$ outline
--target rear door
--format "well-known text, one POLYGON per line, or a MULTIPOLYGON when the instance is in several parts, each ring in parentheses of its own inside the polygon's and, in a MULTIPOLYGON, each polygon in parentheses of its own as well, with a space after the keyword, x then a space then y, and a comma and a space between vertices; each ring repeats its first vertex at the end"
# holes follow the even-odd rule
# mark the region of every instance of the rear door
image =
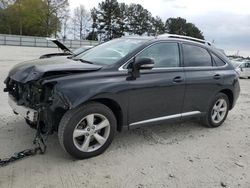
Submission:
POLYGON ((179 47, 178 43, 172 42, 159 42, 148 47, 135 57, 138 58, 152 58, 156 64, 152 70, 141 70, 141 76, 135 80, 129 82, 131 88, 129 98, 129 124, 132 126, 164 120, 171 119, 179 119, 182 107, 184 94, 184 87, 185 87, 183 67, 181 67, 180 60, 179 47))
POLYGON ((183 109, 183 113, 190 112, 206 112, 210 103, 211 99, 214 95, 216 91, 218 91, 223 83, 223 79, 224 71, 223 69, 218 69, 218 66, 224 67, 225 63, 223 62, 217 62, 222 64, 217 66, 214 59, 219 57, 214 54, 211 55, 206 49, 200 46, 191 44, 186 44, 182 44, 184 65, 184 69, 186 80, 186 88, 183 109), (214 56, 214 58, 211 57, 214 56))

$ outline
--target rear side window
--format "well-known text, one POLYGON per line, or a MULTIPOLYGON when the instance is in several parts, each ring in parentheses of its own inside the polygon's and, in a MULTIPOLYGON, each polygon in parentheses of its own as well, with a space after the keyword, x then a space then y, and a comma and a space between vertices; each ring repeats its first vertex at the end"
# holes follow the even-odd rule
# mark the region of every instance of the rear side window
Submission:
POLYGON ((212 60, 210 55, 206 49, 196 46, 193 45, 183 44, 184 62, 184 66, 187 67, 197 67, 212 66, 212 60))
POLYGON ((227 64, 218 57, 214 54, 212 54, 212 56, 216 66, 225 66, 223 65, 227 64))

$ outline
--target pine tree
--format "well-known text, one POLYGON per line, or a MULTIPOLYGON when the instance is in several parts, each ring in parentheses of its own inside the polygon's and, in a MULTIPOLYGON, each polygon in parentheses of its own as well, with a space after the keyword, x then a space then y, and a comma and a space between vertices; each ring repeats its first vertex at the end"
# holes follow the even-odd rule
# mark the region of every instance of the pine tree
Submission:
POLYGON ((99 31, 97 32, 105 34, 105 38, 103 39, 107 40, 117 37, 117 31, 115 30, 119 30, 119 25, 118 18, 120 14, 120 10, 119 3, 116 1, 118 0, 106 0, 100 3, 99 4, 99 8, 97 12, 98 20, 98 25, 99 25, 98 29, 99 31))
POLYGON ((165 25, 166 29, 167 32, 171 34, 175 34, 189 36, 198 38, 203 39, 204 39, 204 37, 202 33, 195 25, 191 23, 187 23, 186 19, 179 17, 177 18, 170 18, 166 21, 165 25))
POLYGON ((161 18, 157 16, 155 18, 153 17, 151 21, 151 26, 150 35, 156 36, 154 35, 164 34, 166 29, 165 26, 165 25, 161 18))
POLYGON ((134 34, 139 35, 148 34, 149 30, 150 31, 152 16, 150 12, 146 9, 145 9, 139 4, 131 4, 128 9, 128 14, 129 26, 129 30, 128 30, 130 34, 134 34))

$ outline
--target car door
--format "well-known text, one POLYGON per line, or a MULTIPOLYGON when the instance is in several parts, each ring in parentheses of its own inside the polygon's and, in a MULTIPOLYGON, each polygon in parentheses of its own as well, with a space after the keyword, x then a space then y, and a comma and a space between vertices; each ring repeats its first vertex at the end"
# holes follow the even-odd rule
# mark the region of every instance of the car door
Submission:
POLYGON ((138 54, 135 58, 150 58, 154 60, 155 64, 153 70, 141 70, 141 74, 139 78, 130 82, 129 107, 129 122, 130 126, 134 126, 149 123, 170 119, 176 119, 180 118, 184 95, 184 87, 185 87, 183 67, 181 67, 179 49, 178 43, 170 42, 158 42, 148 47, 138 54))
POLYGON ((222 67, 226 64, 221 60, 223 62, 218 62, 218 67, 214 62, 213 64, 213 59, 220 58, 214 54, 211 55, 206 49, 200 46, 195 45, 191 44, 182 44, 184 65, 184 69, 186 81, 186 88, 183 109, 183 113, 190 112, 206 112, 209 106, 210 102, 216 91, 218 91, 223 83, 223 78, 224 72, 223 68, 217 68, 222 67), (214 56, 214 58, 211 57, 214 56))

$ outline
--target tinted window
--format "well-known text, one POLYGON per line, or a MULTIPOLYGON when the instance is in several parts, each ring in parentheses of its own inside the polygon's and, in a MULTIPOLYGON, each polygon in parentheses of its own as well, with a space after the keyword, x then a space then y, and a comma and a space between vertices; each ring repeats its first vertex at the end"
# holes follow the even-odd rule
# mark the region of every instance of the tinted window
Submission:
POLYGON ((224 66, 225 64, 225 62, 220 59, 220 58, 213 54, 212 55, 212 56, 215 62, 216 66, 224 66))
POLYGON ((185 67, 189 67, 206 66, 212 66, 212 62, 211 57, 207 50, 203 48, 196 46, 184 44, 183 46, 184 60, 185 67))
POLYGON ((157 44, 156 44, 147 48, 138 55, 137 58, 149 58, 153 59, 155 64, 154 66, 155 68, 172 67, 179 67, 179 51, 178 44, 176 43, 159 43, 157 44))

